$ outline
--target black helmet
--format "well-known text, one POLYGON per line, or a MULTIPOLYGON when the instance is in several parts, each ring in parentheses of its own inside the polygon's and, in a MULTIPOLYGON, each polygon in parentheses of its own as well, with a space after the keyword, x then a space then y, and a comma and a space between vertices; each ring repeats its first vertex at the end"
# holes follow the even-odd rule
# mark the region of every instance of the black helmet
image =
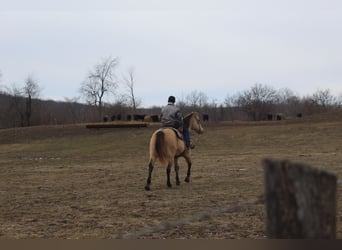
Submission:
POLYGON ((169 96, 168 101, 168 102, 175 103, 175 97, 173 96, 169 96))

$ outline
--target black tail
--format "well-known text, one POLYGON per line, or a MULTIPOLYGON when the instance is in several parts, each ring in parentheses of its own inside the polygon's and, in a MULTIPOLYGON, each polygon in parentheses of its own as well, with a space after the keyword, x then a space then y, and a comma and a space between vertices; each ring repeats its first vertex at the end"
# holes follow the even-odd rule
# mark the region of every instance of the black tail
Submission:
POLYGON ((165 146, 165 135, 163 131, 158 131, 156 135, 156 137, 155 150, 157 154, 159 159, 161 162, 165 162, 167 159, 167 152, 165 146))
POLYGON ((164 138, 164 133, 162 131, 158 131, 156 135, 156 142, 155 147, 156 151, 159 156, 162 155, 162 150, 164 138))

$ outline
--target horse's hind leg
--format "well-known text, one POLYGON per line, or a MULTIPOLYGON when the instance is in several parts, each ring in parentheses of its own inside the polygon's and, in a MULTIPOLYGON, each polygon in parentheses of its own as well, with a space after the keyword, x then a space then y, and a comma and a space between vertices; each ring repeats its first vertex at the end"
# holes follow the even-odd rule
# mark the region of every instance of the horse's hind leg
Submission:
POLYGON ((190 181, 191 168, 192 164, 191 159, 186 159, 186 160, 188 164, 187 177, 186 175, 185 182, 189 183, 190 181))
POLYGON ((176 185, 180 185, 179 174, 179 166, 178 161, 179 160, 175 159, 175 166, 176 180, 176 185))
POLYGON ((145 187, 145 190, 149 191, 150 190, 151 178, 152 172, 154 167, 153 164, 152 160, 150 160, 149 165, 149 170, 148 174, 147 183, 145 187))
POLYGON ((170 179, 171 168, 172 164, 169 163, 167 167, 167 185, 168 187, 172 187, 172 185, 170 179))

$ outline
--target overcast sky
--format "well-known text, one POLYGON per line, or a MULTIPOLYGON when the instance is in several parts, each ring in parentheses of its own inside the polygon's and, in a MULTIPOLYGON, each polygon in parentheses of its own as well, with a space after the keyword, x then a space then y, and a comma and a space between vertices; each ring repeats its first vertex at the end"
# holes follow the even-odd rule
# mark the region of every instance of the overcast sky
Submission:
POLYGON ((210 101, 223 102, 226 96, 246 90, 256 83, 267 84, 277 89, 289 88, 299 95, 309 95, 320 89, 329 89, 336 95, 342 94, 342 1, 338 0, 163 0, 98 0, 94 1, 84 0, 0 0, 0 69, 2 76, 1 85, 8 85, 15 83, 21 86, 27 76, 33 74, 42 88, 42 98, 60 100, 79 96, 80 85, 89 70, 104 58, 110 56, 119 58, 120 63, 116 71, 118 78, 127 73, 129 67, 134 66, 136 75, 136 95, 142 99, 143 106, 161 105, 165 104, 169 95, 184 96, 195 90, 206 93, 210 101))

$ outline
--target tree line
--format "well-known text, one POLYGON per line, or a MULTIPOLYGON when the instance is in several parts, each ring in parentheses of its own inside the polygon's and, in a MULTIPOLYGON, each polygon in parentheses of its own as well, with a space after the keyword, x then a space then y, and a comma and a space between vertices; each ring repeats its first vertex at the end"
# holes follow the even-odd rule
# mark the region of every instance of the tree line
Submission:
POLYGON ((222 104, 215 100, 209 101, 209 98, 202 92, 195 91, 180 99, 178 104, 182 109, 187 111, 196 110, 209 115, 211 121, 243 120, 248 121, 257 121, 268 120, 272 117, 276 117, 277 114, 282 117, 300 117, 334 110, 342 108, 342 94, 337 95, 332 93, 330 89, 320 89, 311 95, 301 96, 295 94, 292 90, 287 88, 278 90, 267 84, 256 83, 249 88, 241 92, 236 93, 232 95, 228 94, 222 104))
MULTIPOLYGON (((96 64, 86 75, 85 79, 80 84, 80 90, 81 98, 86 101, 81 103, 79 98, 69 99, 60 102, 40 99, 41 88, 33 75, 29 75, 24 81, 24 86, 18 87, 15 83, 0 91, 0 128, 19 127, 37 125, 66 124, 103 121, 104 118, 126 120, 134 114, 156 115, 160 113, 161 107, 157 106, 148 109, 140 107, 141 99, 135 95, 135 72, 132 66, 120 81, 114 73, 119 62, 117 58, 108 57, 96 64), (111 103, 103 101, 106 95, 116 95, 116 101, 111 103), (117 93, 119 84, 125 87, 125 93, 117 93)), ((315 114, 341 108, 342 104, 342 95, 333 93, 328 89, 317 90, 314 94, 306 96, 299 96, 289 89, 282 89, 278 90, 266 84, 256 83, 249 88, 234 94, 228 94, 223 102, 219 102, 215 99, 210 99, 204 92, 194 91, 184 96, 177 97, 177 104, 184 114, 193 111, 198 111, 209 116, 210 121, 245 120, 257 121, 269 119, 270 115, 280 114, 291 117, 315 114)), ((2 76, 0 71, 0 82, 2 76)))

